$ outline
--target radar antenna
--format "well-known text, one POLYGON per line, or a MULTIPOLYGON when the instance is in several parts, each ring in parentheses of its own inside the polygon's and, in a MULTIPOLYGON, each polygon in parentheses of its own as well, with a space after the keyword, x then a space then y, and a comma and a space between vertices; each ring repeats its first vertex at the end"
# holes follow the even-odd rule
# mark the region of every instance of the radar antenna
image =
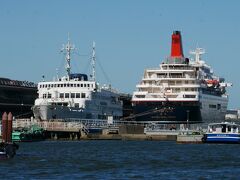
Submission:
POLYGON ((201 55, 204 54, 205 54, 205 49, 201 48, 196 48, 195 50, 191 51, 190 50, 190 54, 196 55, 195 56, 195 61, 197 62, 201 61, 201 55))
POLYGON ((96 71, 95 70, 96 58, 95 53, 96 55, 95 48, 95 43, 93 40, 92 54, 92 81, 96 81, 96 71))
POLYGON ((71 69, 71 62, 70 64, 71 58, 71 54, 72 50, 75 50, 76 49, 74 44, 73 46, 70 42, 69 32, 68 34, 68 41, 66 45, 63 44, 63 49, 62 47, 61 52, 65 52, 64 51, 66 52, 66 56, 65 58, 67 63, 65 67, 67 72, 67 76, 68 80, 70 79, 71 69))

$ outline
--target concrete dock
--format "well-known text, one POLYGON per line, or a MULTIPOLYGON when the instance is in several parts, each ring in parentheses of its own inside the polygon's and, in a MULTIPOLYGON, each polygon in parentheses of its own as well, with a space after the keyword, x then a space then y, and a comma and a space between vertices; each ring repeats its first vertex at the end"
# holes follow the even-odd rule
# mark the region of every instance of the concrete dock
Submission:
POLYGON ((81 120, 66 121, 60 120, 42 121, 34 119, 18 119, 13 122, 13 128, 28 127, 34 124, 42 128, 46 131, 45 138, 51 140, 145 140, 168 141, 176 141, 180 143, 200 143, 202 135, 192 135, 181 133, 180 134, 181 130, 171 129, 151 129, 146 130, 146 124, 137 123, 133 122, 123 122, 121 121, 116 124, 110 124, 105 121, 81 120), (90 131, 93 129, 98 130, 93 133, 90 131))

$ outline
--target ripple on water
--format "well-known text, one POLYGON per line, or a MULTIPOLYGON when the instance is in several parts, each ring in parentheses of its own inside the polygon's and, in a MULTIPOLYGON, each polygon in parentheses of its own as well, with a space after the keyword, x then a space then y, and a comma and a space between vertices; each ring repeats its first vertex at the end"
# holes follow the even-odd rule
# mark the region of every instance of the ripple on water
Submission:
POLYGON ((44 142, 25 143, 21 143, 17 156, 13 159, 2 162, 0 162, 1 174, 1 179, 26 179, 30 178, 37 179, 69 179, 73 178, 96 179, 176 179, 230 179, 236 179, 240 172, 240 157, 239 153, 240 145, 192 144, 177 144, 174 142, 148 141, 57 141, 42 141, 44 142))

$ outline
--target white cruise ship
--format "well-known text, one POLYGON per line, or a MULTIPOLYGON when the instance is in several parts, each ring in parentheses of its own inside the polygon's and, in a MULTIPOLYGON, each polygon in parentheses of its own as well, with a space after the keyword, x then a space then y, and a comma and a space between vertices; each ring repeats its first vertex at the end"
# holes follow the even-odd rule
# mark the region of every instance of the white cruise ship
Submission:
POLYGON ((70 44, 69 38, 67 43, 62 50, 66 52, 66 67, 67 75, 63 77, 59 78, 55 81, 41 82, 38 83, 38 97, 35 101, 35 105, 32 107, 35 118, 43 120, 56 119, 67 119, 71 118, 84 119, 108 119, 113 120, 122 118, 122 104, 119 98, 119 93, 110 87, 102 87, 101 89, 95 80, 95 43, 93 43, 92 65, 93 69, 91 77, 91 81, 86 74, 76 74, 71 73, 71 68, 70 63, 72 50, 75 50, 74 46, 70 44))
POLYGON ((190 53, 196 56, 194 60, 190 60, 184 57, 182 47, 181 35, 179 31, 175 31, 172 35, 172 39, 171 56, 161 63, 159 68, 147 69, 144 71, 144 75, 141 81, 137 86, 137 91, 133 92, 132 101, 134 113, 134 119, 138 121, 152 121, 162 123, 198 123, 203 122, 207 123, 214 122, 219 122, 223 121, 227 110, 228 98, 225 88, 232 85, 229 83, 225 83, 223 78, 220 78, 213 74, 213 70, 201 59, 201 55, 205 53, 204 49, 198 48, 190 53))

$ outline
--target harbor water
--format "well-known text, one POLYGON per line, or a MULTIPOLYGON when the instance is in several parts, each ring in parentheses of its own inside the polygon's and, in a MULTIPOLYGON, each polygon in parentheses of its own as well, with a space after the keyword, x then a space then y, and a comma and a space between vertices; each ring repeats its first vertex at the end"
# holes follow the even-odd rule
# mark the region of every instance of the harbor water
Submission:
POLYGON ((89 141, 47 141, 27 143, 20 143, 20 147, 15 158, 0 162, 0 169, 1 179, 92 179, 227 179, 238 179, 240 172, 240 146, 232 144, 178 144, 173 141, 107 141, 98 141, 93 140, 89 141))

